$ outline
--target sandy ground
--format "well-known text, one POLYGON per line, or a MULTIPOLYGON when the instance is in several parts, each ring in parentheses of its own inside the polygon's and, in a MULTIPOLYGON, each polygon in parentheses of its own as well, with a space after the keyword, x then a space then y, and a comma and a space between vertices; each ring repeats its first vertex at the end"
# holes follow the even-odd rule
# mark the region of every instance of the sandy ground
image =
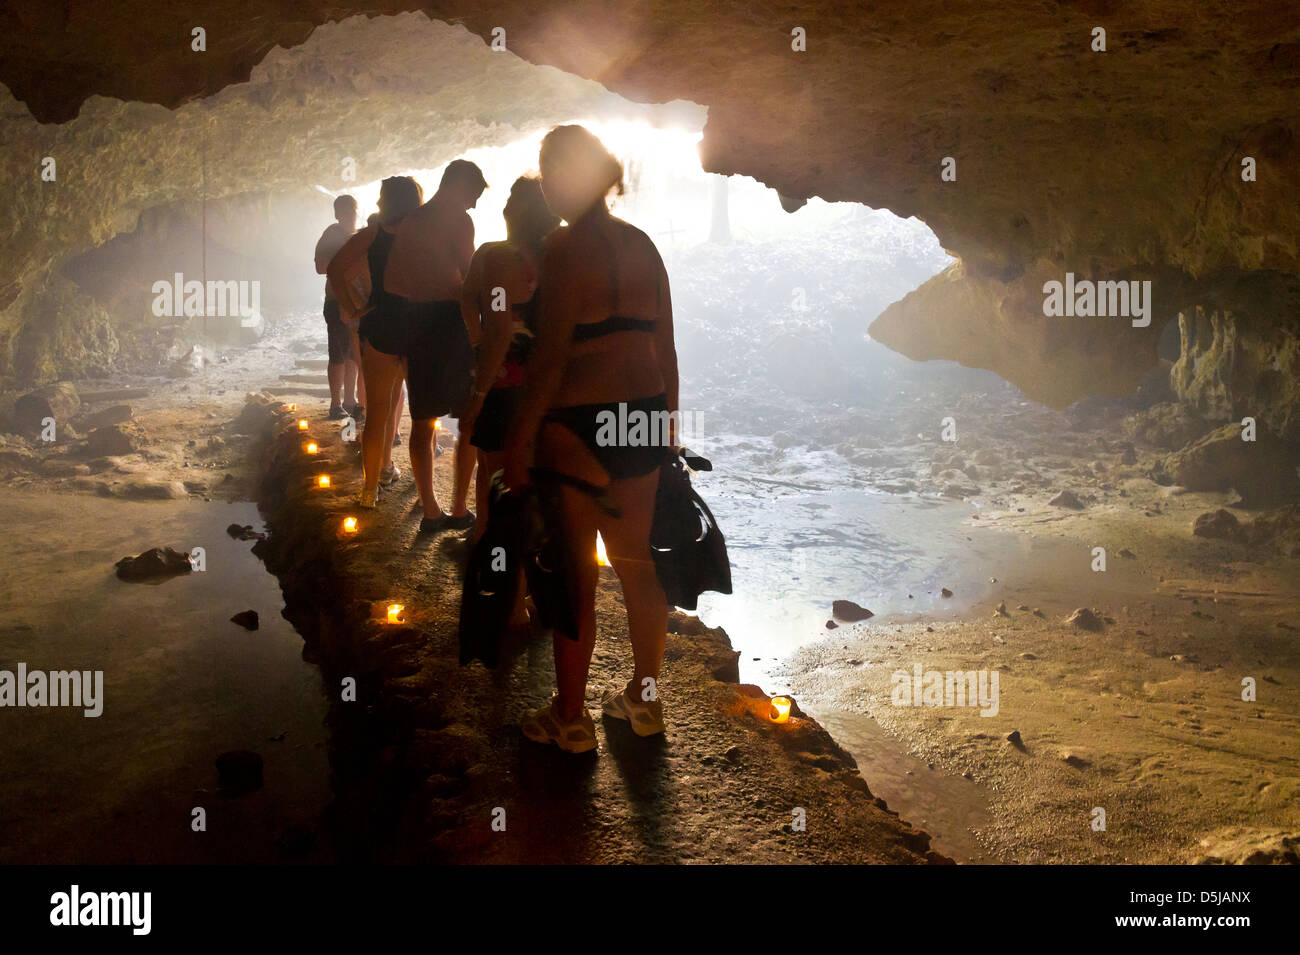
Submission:
POLYGON ((787 661, 783 672, 808 707, 869 716, 937 772, 964 777, 988 807, 988 818, 972 832, 988 860, 1083 863, 1294 860, 1300 823, 1300 643, 1296 638, 1300 590, 1297 561, 1253 547, 1192 536, 1195 516, 1234 503, 1235 494, 1195 494, 1154 484, 1144 473, 1152 454, 1122 464, 1120 447, 1106 448, 1113 422, 1062 434, 1027 455, 1019 420, 1001 440, 987 432, 957 451, 1022 470, 979 489, 982 505, 967 523, 981 544, 1001 535, 1020 535, 1030 542, 987 566, 992 586, 987 602, 962 613, 882 616, 835 632, 787 661), (997 671, 1000 708, 984 717, 976 706, 896 706, 891 697, 894 672, 912 674, 917 663, 925 671, 997 671), (1067 620, 1078 607, 1096 610, 1102 629, 1092 632, 1067 620), (1086 506, 1078 510, 1048 504, 1057 491, 1074 488, 1086 506), (1057 457, 1072 447, 1094 458, 1089 466, 1057 457), (1243 701, 1243 679, 1254 680, 1256 701, 1243 701), (1096 546, 1106 548, 1105 571, 1094 570, 1096 546), (1095 828, 1096 808, 1105 810, 1105 831, 1095 828))

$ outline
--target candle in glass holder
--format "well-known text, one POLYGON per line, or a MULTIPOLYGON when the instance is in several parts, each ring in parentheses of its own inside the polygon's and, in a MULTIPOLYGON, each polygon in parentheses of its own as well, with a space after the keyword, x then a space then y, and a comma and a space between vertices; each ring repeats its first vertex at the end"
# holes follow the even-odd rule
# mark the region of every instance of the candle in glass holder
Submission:
POLYGON ((319 488, 329 488, 331 485, 331 479, 329 475, 323 475, 318 476, 317 483, 319 488))
POLYGON ((769 718, 776 723, 784 723, 788 721, 792 704, 790 698, 781 696, 772 698, 769 718))
POLYGON ((400 615, 405 606, 401 604, 395 603, 387 606, 387 622, 391 624, 401 623, 400 615))
POLYGON ((309 442, 306 447, 306 453, 310 455, 317 454, 319 450, 317 443, 313 442, 309 442))
POLYGON ((348 534, 352 534, 356 533, 358 528, 357 520, 354 516, 349 516, 344 519, 342 526, 344 533, 348 534))
POLYGON ((308 431, 308 419, 300 419, 298 422, 298 431, 308 431))

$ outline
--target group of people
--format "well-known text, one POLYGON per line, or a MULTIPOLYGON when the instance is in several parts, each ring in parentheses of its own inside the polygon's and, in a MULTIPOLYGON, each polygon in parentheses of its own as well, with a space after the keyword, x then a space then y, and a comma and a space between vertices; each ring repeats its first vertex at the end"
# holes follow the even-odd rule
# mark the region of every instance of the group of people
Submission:
MULTIPOLYGON (((363 416, 361 507, 376 507, 381 489, 401 476, 391 459, 405 390, 410 412, 409 459, 423 509, 421 532, 471 527, 474 540, 484 530, 494 474, 509 489, 524 488, 542 471, 564 475, 555 515, 577 572, 577 634, 553 634, 558 692, 521 725, 527 738, 579 754, 596 748, 594 722, 586 704, 587 679, 595 641, 596 535, 599 531, 623 590, 634 657, 633 678, 601 696, 604 715, 628 721, 640 737, 665 731, 658 685, 669 611, 649 544, 659 473, 669 447, 613 444, 597 438, 600 417, 621 409, 663 413, 677 421, 678 379, 668 275, 655 245, 642 231, 610 214, 609 197, 623 190, 623 166, 589 130, 572 124, 551 130, 540 144, 540 177, 522 176, 514 182, 504 210, 507 239, 475 248, 471 210, 488 184, 476 164, 460 159, 448 164, 436 193, 428 201, 410 176, 383 180, 377 217, 356 232, 357 203, 346 195, 335 200, 336 223, 327 229, 316 249, 317 269, 327 275, 325 315, 329 343, 330 417, 363 416), (434 493, 435 426, 444 414, 458 417, 452 509, 444 513, 434 493), (476 516, 468 509, 469 489, 477 467, 476 516)), ((513 623, 526 625, 528 608, 520 601, 513 623)))

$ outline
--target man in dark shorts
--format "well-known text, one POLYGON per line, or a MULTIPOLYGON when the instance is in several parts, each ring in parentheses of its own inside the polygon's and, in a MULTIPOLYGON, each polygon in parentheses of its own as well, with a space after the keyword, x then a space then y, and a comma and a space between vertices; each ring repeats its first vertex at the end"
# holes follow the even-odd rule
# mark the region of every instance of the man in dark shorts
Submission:
MULTIPOLYGON (((409 448, 413 474, 424 510, 421 531, 470 527, 474 520, 465 505, 466 494, 455 493, 452 513, 444 513, 437 502, 433 484, 435 426, 439 416, 460 414, 469 397, 475 360, 460 306, 462 287, 474 249, 474 228, 467 211, 475 206, 486 185, 481 169, 471 162, 457 159, 447 165, 437 193, 398 224, 385 273, 385 288, 408 301, 403 324, 406 335, 407 389, 412 424, 409 448)), ((473 456, 457 452, 455 486, 468 488, 474 465, 473 456)))
MULTIPOLYGON (((325 290, 324 312, 328 346, 328 378, 331 397, 329 417, 338 420, 350 415, 356 416, 361 409, 356 400, 356 389, 358 378, 357 356, 353 353, 351 332, 341 320, 338 300, 327 278, 325 290)), ((356 231, 358 208, 355 198, 345 194, 334 198, 335 222, 325 229, 315 247, 315 263, 318 274, 325 274, 330 261, 356 231)))

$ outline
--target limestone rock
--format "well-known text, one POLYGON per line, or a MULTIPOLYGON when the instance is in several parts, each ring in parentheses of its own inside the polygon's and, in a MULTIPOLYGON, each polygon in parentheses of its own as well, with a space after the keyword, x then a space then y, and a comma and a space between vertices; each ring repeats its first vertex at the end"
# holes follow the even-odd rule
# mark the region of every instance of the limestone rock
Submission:
POLYGON ((90 458, 113 457, 131 454, 141 449, 145 443, 145 437, 143 429, 133 422, 125 422, 95 429, 87 437, 83 452, 90 458))
POLYGON ((1232 540, 1239 539, 1242 535, 1242 525, 1235 515, 1224 509, 1219 509, 1213 512, 1209 512, 1199 515, 1195 520, 1193 526, 1193 535, 1213 539, 1232 540))
POLYGON ((80 408, 80 399, 76 388, 71 382, 61 381, 36 390, 18 398, 14 405, 13 416, 14 427, 18 433, 30 437, 35 437, 41 433, 45 418, 53 418, 57 432, 69 424, 80 408))
POLYGON ((1263 427, 1258 427, 1255 441, 1243 441, 1241 424, 1233 423, 1219 428, 1179 451, 1167 456, 1157 465, 1156 476, 1195 491, 1220 491, 1235 490, 1247 505, 1288 503, 1296 499, 1300 490, 1296 473, 1296 456, 1277 436, 1263 427))

